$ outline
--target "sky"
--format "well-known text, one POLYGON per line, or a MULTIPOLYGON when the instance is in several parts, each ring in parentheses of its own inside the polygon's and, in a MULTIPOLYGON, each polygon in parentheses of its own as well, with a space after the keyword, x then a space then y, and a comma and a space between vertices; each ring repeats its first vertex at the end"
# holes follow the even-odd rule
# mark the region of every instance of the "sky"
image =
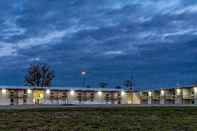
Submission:
POLYGON ((155 89, 165 87, 174 87, 178 85, 190 85, 197 80, 197 0, 99 0, 6 0, 0 0, 0 81, 0 85, 23 85, 24 77, 29 65, 35 63, 48 63, 54 71, 56 76, 53 82, 53 86, 82 86, 82 78, 80 74, 81 69, 87 71, 86 80, 86 84, 96 88, 99 82, 107 82, 109 87, 121 86, 123 82, 133 76, 135 81, 134 88, 139 89, 155 89))

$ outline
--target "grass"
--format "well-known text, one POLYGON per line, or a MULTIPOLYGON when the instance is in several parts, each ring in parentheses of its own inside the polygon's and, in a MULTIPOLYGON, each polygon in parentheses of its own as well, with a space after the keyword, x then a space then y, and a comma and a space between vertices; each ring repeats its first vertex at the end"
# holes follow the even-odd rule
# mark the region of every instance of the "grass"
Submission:
POLYGON ((155 107, 123 107, 119 108, 85 108, 55 109, 36 109, 14 110, 0 110, 0 131, 197 131, 197 108, 193 107, 161 107, 163 108, 155 107))

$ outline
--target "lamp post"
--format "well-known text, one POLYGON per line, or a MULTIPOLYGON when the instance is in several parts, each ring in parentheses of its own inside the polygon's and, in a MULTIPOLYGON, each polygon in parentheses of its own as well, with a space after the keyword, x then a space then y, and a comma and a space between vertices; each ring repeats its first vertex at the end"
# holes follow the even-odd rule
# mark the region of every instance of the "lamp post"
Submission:
POLYGON ((82 81, 82 87, 85 87, 86 81, 85 74, 86 76, 86 71, 81 71, 82 81))

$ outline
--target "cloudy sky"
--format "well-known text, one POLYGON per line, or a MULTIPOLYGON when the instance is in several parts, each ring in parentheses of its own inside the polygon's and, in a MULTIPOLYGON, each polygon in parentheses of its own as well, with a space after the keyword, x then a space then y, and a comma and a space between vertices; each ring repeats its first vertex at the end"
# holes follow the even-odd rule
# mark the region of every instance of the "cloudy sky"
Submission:
POLYGON ((188 85, 197 80, 197 0, 58 0, 0 0, 0 81, 0 85, 23 85, 23 79, 28 66, 33 63, 48 63, 56 71, 56 78, 53 84, 55 86, 81 86, 80 70, 87 70, 87 83, 94 86, 103 81, 109 83, 109 86, 121 85, 123 80, 128 79, 133 73, 136 88, 156 88, 180 85, 188 85))

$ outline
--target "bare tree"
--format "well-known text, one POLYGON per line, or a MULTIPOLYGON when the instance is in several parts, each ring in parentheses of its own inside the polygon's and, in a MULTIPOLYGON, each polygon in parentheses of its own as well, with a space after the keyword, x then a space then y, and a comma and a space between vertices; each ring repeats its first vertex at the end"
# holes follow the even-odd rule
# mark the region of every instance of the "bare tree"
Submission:
POLYGON ((54 72, 50 67, 50 66, 46 64, 42 64, 38 63, 40 64, 32 64, 29 68, 25 77, 24 85, 25 84, 27 86, 43 87, 50 87, 52 83, 52 81, 55 77, 54 72))
POLYGON ((123 83, 124 86, 128 89, 132 90, 133 85, 133 81, 131 80, 125 80, 123 83))

